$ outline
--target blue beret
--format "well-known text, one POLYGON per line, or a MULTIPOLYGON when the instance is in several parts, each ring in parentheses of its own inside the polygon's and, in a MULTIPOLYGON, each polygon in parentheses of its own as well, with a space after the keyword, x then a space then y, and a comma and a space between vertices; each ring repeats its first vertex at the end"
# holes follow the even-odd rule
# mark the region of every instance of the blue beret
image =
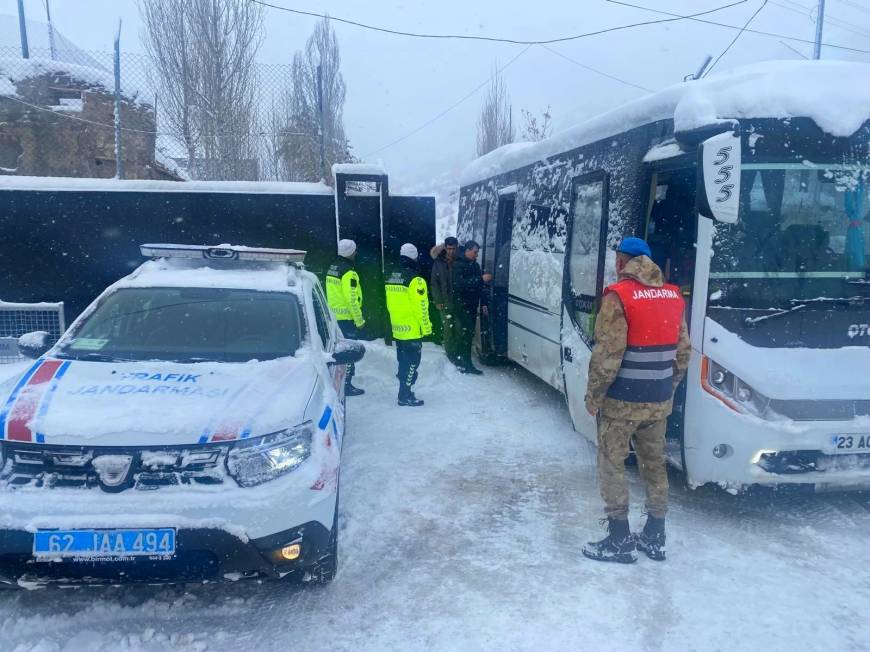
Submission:
POLYGON ((651 249, 646 241, 637 237, 628 237, 623 239, 617 249, 617 251, 633 257, 643 255, 651 257, 651 249))

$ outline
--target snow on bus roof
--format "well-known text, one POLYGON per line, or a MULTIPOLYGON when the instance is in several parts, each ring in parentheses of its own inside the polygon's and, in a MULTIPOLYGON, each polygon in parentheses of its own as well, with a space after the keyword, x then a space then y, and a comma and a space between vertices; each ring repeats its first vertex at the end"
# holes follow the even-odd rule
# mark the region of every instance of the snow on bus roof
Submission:
POLYGON ((679 83, 614 109, 536 143, 516 143, 499 148, 472 162, 463 171, 459 185, 466 186, 623 132, 632 128, 660 120, 674 119, 676 131, 686 131, 725 119, 809 117, 826 133, 841 137, 852 136, 870 117, 870 64, 840 61, 770 61, 743 67, 696 81, 679 83))
POLYGON ((236 289, 246 289, 270 292, 293 292, 296 284, 290 282, 297 278, 298 273, 295 267, 280 263, 268 263, 264 262, 245 264, 235 262, 223 264, 218 261, 199 261, 184 259, 159 259, 145 262, 132 273, 116 282, 112 288, 134 288, 167 287, 236 289))
POLYGON ((124 180, 59 177, 34 177, 9 175, 0 177, 0 190, 63 191, 142 192, 184 192, 313 195, 332 195, 335 191, 324 183, 290 182, 189 181, 124 180))

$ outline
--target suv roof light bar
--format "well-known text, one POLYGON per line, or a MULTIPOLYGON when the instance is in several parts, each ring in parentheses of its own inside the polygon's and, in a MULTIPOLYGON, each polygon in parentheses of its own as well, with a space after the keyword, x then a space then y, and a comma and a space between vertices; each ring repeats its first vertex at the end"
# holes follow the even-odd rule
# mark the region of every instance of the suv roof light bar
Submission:
POLYGON ((224 244, 215 246, 170 244, 142 244, 139 249, 144 257, 155 258, 173 258, 242 261, 264 261, 283 262, 291 264, 303 264, 306 252, 302 250, 286 249, 260 248, 224 244))

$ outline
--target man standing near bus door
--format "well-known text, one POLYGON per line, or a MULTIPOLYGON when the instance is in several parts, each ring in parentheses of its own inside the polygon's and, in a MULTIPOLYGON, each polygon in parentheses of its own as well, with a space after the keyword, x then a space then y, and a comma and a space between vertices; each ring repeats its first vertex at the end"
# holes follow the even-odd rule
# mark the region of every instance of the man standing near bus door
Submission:
POLYGON ((442 326, 443 348, 448 359, 451 363, 456 364, 456 347, 457 333, 456 320, 450 311, 452 292, 452 284, 451 273, 456 257, 458 246, 458 240, 452 236, 446 238, 443 245, 436 245, 430 252, 433 262, 430 280, 430 286, 434 303, 440 314, 442 326))
POLYGON ((598 417, 598 477, 608 525, 608 535, 603 540, 589 543, 583 548, 583 555, 594 560, 631 563, 637 560, 636 549, 642 550, 651 560, 665 560, 665 516, 667 511, 668 481, 664 451, 667 419, 672 410, 673 396, 687 369, 691 351, 683 299, 678 286, 664 284, 662 271, 652 260, 649 245, 641 238, 629 237, 624 239, 617 249, 616 263, 618 282, 606 288, 596 322, 585 403, 588 413, 598 417), (629 493, 624 464, 632 437, 640 474, 646 489, 647 520, 641 534, 632 537, 628 523, 629 493))
POLYGON ((423 338, 432 334, 432 326, 429 315, 429 297, 426 283, 419 271, 417 249, 412 243, 405 243, 400 250, 400 266, 391 272, 385 282, 387 308, 390 316, 392 335, 396 342, 399 387, 398 398, 398 405, 415 407, 424 405, 424 401, 417 398, 412 389, 417 379, 421 358, 423 338))
MULTIPOLYGON (((326 285, 327 303, 334 314, 344 336, 349 339, 360 339, 360 330, 365 324, 362 312, 363 297, 359 276, 354 266, 357 250, 356 244, 353 240, 343 239, 338 242, 338 258, 328 269, 326 277, 326 285)), ((345 396, 356 396, 364 394, 364 390, 353 386, 352 381, 355 371, 355 365, 351 362, 347 367, 345 382, 345 396)))
POLYGON ((484 299, 481 309, 485 316, 488 310, 483 295, 484 284, 492 280, 492 274, 483 274, 477 261, 480 245, 472 240, 468 240, 457 257, 451 273, 452 285, 452 293, 450 305, 450 311, 456 322, 457 329, 456 364, 461 372, 479 375, 484 373, 473 365, 471 354, 472 343, 477 320, 478 307, 484 299))

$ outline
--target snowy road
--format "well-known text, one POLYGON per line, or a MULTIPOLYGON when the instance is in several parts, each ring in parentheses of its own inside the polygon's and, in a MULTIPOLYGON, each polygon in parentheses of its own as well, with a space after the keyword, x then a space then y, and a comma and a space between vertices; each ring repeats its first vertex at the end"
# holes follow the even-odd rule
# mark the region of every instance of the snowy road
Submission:
MULTIPOLYGON (((162 588, 136 587, 113 589, 0 593, 0 649, 21 652, 152 650, 682 650, 870 650, 868 559, 870 555, 870 496, 839 494, 806 497, 736 498, 711 488, 689 493, 674 482, 669 527, 669 561, 660 565, 642 558, 635 566, 615 567, 585 560, 578 552, 582 543, 599 532, 594 448, 573 431, 561 397, 518 369, 489 370, 483 378, 460 376, 447 366, 435 348, 426 348, 418 395, 428 401, 423 409, 398 408, 395 403, 392 351, 375 345, 360 366, 359 382, 368 395, 349 400, 349 430, 344 452, 340 573, 334 584, 321 590, 274 583, 162 588)), ((639 496, 636 474, 632 472, 634 495, 639 496)))

